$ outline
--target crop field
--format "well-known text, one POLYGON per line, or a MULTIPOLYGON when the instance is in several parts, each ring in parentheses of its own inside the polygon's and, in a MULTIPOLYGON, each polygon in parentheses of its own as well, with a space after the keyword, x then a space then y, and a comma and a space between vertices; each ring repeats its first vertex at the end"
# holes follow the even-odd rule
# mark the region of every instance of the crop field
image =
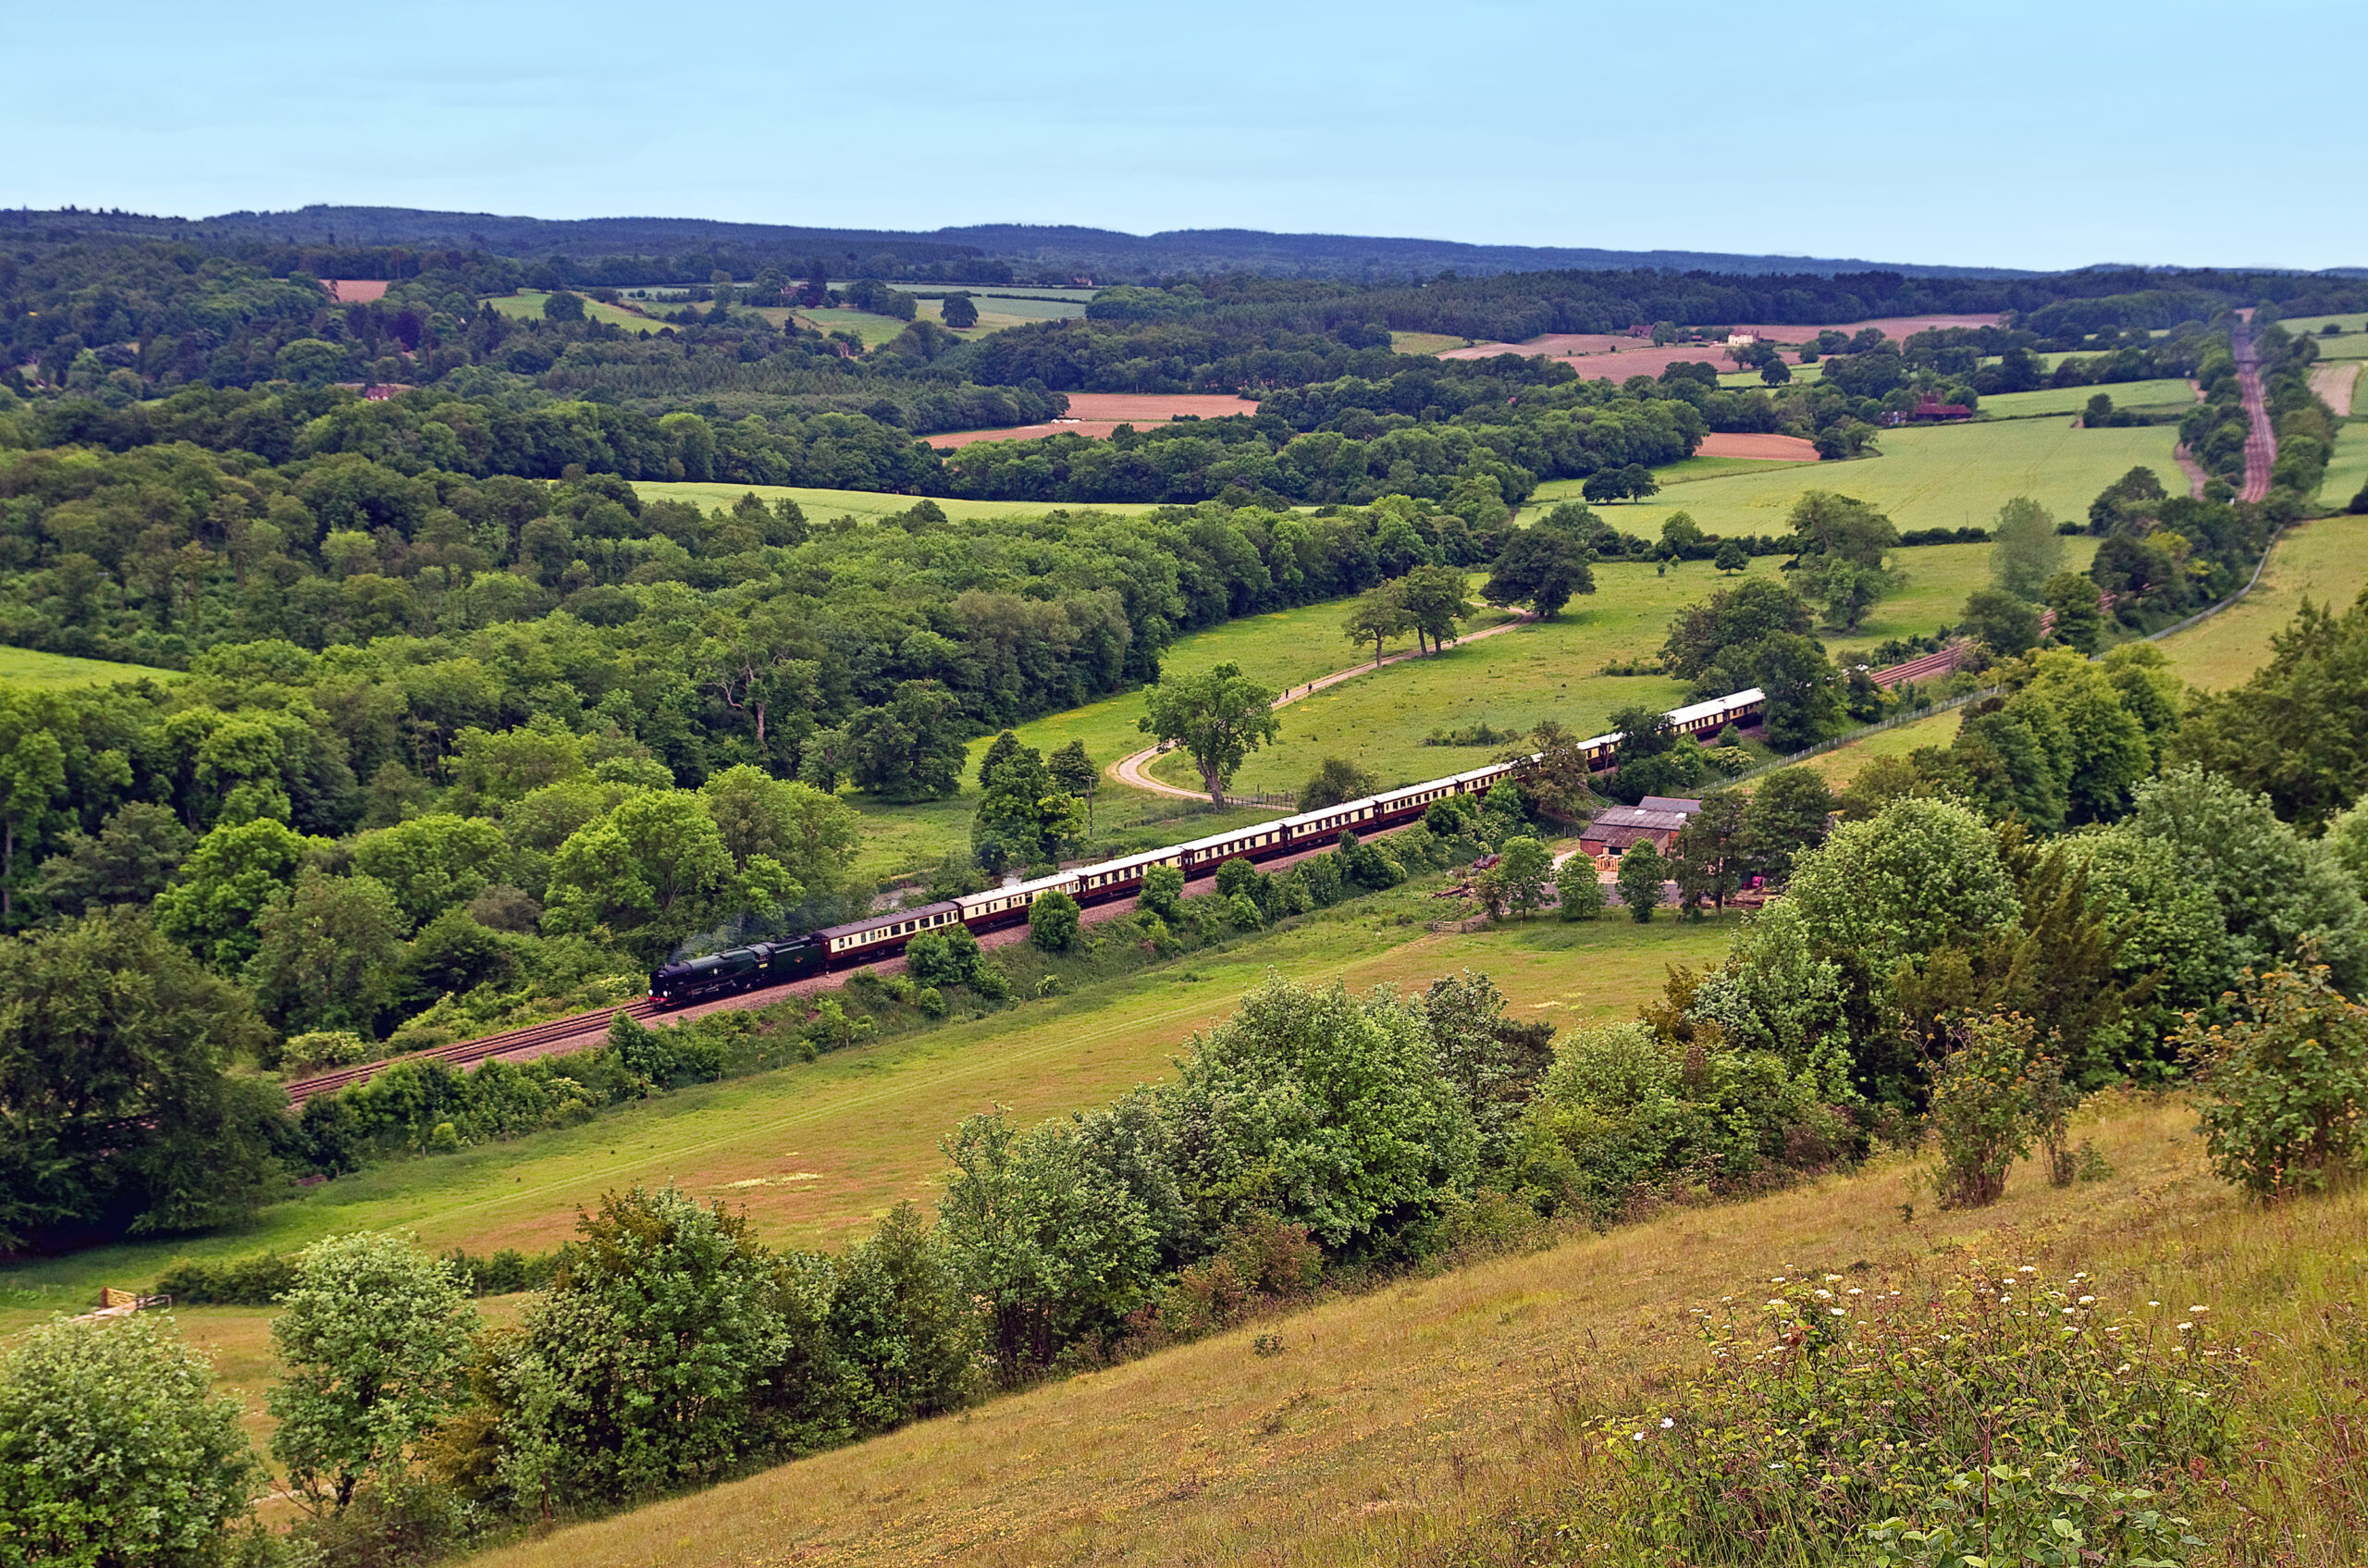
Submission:
POLYGON ((70 689, 138 679, 170 681, 181 678, 179 671, 76 657, 0 645, 0 687, 21 689, 70 689))
MULTIPOLYGON (((1602 732, 1610 710, 1637 702, 1667 708, 1684 699, 1683 684, 1661 676, 1602 676, 1606 663, 1655 657, 1675 611, 1717 590, 1725 578, 1706 562, 1683 562, 1662 574, 1647 562, 1597 562, 1597 593, 1573 600, 1559 618, 1422 659, 1400 662, 1323 691, 1281 711, 1278 741, 1252 757, 1235 784, 1243 790, 1295 789, 1326 756, 1355 760, 1390 784, 1457 772, 1488 759, 1496 748, 1424 747, 1421 738, 1435 729, 1526 729, 1548 715, 1584 735, 1602 732)), ((1893 636, 1925 635, 1955 619, 1967 592, 1988 580, 1989 545, 1943 545, 1902 549, 1896 559, 1909 577, 1904 591, 1878 605, 1856 635, 1824 635, 1829 646, 1864 648, 1893 636)), ((1173 753, 1153 766, 1154 776, 1189 787, 1194 781, 1188 759, 1173 753)), ((2065 538, 2066 567, 2083 570, 2095 547, 2092 538, 2065 538)), ((1775 576, 1782 557, 1755 557, 1750 574, 1775 576)), ((1349 644, 1334 631, 1335 669, 1348 666, 1349 644)), ((1629 507, 1605 508, 1603 514, 1625 526, 1629 507)))
MULTIPOLYGON (((631 329, 656 330, 666 324, 636 312, 586 298, 584 306, 587 318, 631 329)), ((517 319, 542 319, 549 291, 522 290, 512 295, 492 298, 485 302, 502 314, 517 319)))
MULTIPOLYGON (((635 481, 635 489, 647 500, 665 499, 690 500, 705 508, 731 505, 751 491, 769 502, 783 496, 796 500, 814 523, 846 514, 867 522, 906 512, 923 497, 892 493, 698 481, 635 481)), ((932 498, 951 520, 1040 515, 1052 508, 1042 501, 1016 501, 932 498)), ((1153 511, 1152 503, 1098 503, 1091 510, 1126 513, 1153 511)))
POLYGON ((2158 378, 2145 381, 2070 388, 2051 388, 2024 392, 1992 394, 1980 398, 1979 412, 1980 417, 2003 419, 2079 413, 2097 392, 2108 394, 2116 409, 2183 411, 2195 402, 2191 384, 2182 378, 2158 378))
POLYGON ((1699 964, 1724 953, 1735 919, 1513 922, 1472 933, 1431 932, 1433 877, 1056 997, 750 1078, 676 1091, 565 1130, 374 1167, 268 1209, 245 1231, 112 1246, 0 1269, 0 1333, 76 1305, 104 1284, 146 1286, 175 1255, 221 1256, 293 1248, 351 1229, 404 1228, 432 1247, 548 1249, 568 1237, 576 1212, 613 1187, 672 1180, 698 1194, 743 1204, 768 1238, 835 1251, 906 1197, 930 1204, 944 1164, 935 1143, 961 1117, 1001 1103, 1025 1122, 1107 1102, 1136 1082, 1160 1080, 1187 1035, 1230 1014, 1240 995, 1274 971, 1312 982, 1340 977, 1353 989, 1418 986, 1465 967, 1490 973, 1524 1015, 1577 1022, 1627 1017, 1661 985, 1667 963, 1699 964))
POLYGON ((1695 1312, 1793 1272, 1827 1267, 1918 1290, 1980 1264, 2029 1265, 2055 1278, 2084 1270, 2115 1313, 2149 1316, 2144 1302, 2207 1303, 2225 1335, 2318 1343, 2356 1287, 2356 1260, 2368 1242, 2368 1192, 2357 1188, 2263 1212, 2209 1176, 2184 1103, 2116 1096, 2084 1114, 2074 1136, 2091 1139, 2115 1171, 2105 1182, 2054 1189, 2025 1161, 1993 1208, 1934 1212, 1906 1155, 1749 1202, 1670 1209, 1645 1222, 1339 1299, 1118 1365, 1049 1380, 1026 1392, 707 1491, 522 1542, 483 1558, 486 1568, 681 1568, 708 1563, 913 1564, 956 1561, 994 1568, 1128 1561, 1328 1564, 1522 1560, 1466 1544, 1504 1516, 1549 1517, 1597 1412, 1619 1408, 1700 1363, 1695 1312))
POLYGON ((2172 493, 2184 493, 2185 482, 2171 456, 2177 432, 2170 426, 2082 431, 2054 421, 2016 420, 1883 431, 1879 438, 1882 455, 1846 463, 1807 464, 1754 464, 1748 471, 1672 489, 1650 500, 1599 509, 1621 531, 1657 539, 1662 521, 1673 511, 1686 510, 1707 532, 1782 536, 1789 506, 1807 489, 1824 489, 1859 498, 1885 511, 1900 529, 1989 525, 2004 500, 2030 495, 2060 518, 2082 517, 2097 493, 2134 465, 2152 466, 2172 493))

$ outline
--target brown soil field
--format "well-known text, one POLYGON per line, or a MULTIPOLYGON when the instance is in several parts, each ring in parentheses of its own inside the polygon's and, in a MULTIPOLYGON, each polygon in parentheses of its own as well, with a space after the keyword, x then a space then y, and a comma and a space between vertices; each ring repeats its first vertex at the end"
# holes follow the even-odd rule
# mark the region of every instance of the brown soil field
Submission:
POLYGON ((948 451, 980 440, 1024 440, 1065 433, 1106 439, 1119 424, 1165 424, 1178 414, 1215 419, 1255 413, 1256 401, 1224 394, 1070 393, 1068 416, 1062 420, 1029 426, 943 433, 926 438, 932 447, 948 451))
POLYGON ((1814 462, 1819 460, 1813 443, 1803 438, 1770 433, 1712 433, 1706 435, 1696 455, 1780 461, 1814 462))
POLYGON ((389 280, 339 279, 320 279, 321 285, 331 299, 340 303, 352 304, 376 301, 384 296, 389 286, 389 280))

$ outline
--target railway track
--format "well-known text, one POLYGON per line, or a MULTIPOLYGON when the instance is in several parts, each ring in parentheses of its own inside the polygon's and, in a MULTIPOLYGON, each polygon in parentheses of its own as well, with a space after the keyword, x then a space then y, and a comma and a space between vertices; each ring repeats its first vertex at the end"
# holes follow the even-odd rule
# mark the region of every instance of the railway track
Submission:
POLYGON ((622 1011, 639 1021, 657 1016, 664 1009, 649 997, 640 997, 615 1006, 572 1015, 528 1027, 344 1068, 287 1084, 290 1104, 300 1105, 310 1098, 367 1081, 377 1074, 401 1063, 437 1061, 452 1068, 473 1067, 490 1059, 522 1054, 539 1054, 561 1043, 604 1036, 613 1014, 622 1011))

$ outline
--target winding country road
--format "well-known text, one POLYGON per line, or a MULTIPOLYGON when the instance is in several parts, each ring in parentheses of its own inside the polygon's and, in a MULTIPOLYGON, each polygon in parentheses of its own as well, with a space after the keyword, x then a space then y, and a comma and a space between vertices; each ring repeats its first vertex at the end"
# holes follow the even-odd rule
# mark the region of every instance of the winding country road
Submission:
MULTIPOLYGON (((1178 787, 1151 777, 1144 770, 1163 750, 1156 745, 1129 755, 1110 765, 1106 772, 1125 784, 1166 796, 1195 800, 1206 799, 1206 791, 1178 787)), ((1435 656, 1437 649, 1426 655, 1418 649, 1409 649, 1387 656, 1377 661, 1364 661, 1286 690, 1272 706, 1280 708, 1386 665, 1411 659, 1435 656)), ((1451 646, 1460 646, 1528 625, 1536 617, 1524 611, 1513 619, 1459 637, 1451 646)))

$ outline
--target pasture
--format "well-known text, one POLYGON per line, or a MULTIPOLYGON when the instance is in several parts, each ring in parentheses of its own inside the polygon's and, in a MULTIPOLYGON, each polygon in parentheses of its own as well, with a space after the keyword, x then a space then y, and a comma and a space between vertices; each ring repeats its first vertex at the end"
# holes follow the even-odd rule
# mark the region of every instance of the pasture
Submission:
MULTIPOLYGON (((2341 511, 2368 483, 2368 415, 2357 416, 2337 429, 2334 449, 2318 492, 2320 505, 2341 511)), ((2363 376, 2354 397, 2368 397, 2368 376, 2363 376)))
POLYGON ((2109 395, 2115 408, 2184 413, 2195 401, 2191 384, 2183 378, 2160 378, 2143 381, 2091 386, 2042 389, 2031 391, 1986 395, 1980 399, 1978 414, 1980 418, 2008 419, 2057 414, 2076 414, 2085 409, 2090 398, 2100 392, 2109 395))
MULTIPOLYGON (((634 330, 656 331, 668 324, 635 311, 609 304, 586 297, 583 304, 587 318, 634 330)), ((543 319, 549 294, 548 290, 521 290, 514 294, 488 299, 486 302, 500 313, 514 319, 543 319)))
POLYGON ((1424 356, 1434 356, 1448 350, 1468 346, 1472 340, 1450 334, 1402 331, 1392 331, 1390 335, 1392 352, 1400 354, 1424 356))
POLYGON ((2240 684, 2270 656, 2270 638, 2285 627, 2306 597, 2323 607, 2346 608, 2368 586, 2368 516, 2338 514, 2293 525, 2277 542, 2257 586, 2245 599, 2216 616, 2162 641, 2172 669, 2189 683, 2207 690, 2222 690, 2240 684))
POLYGON ((1529 1561, 1543 1531, 1510 1541, 1505 1520, 1555 1518, 1560 1488, 1578 1481, 1597 1420, 1700 1364, 1697 1311, 1764 1288, 1770 1277, 1846 1268, 1868 1283, 1924 1290, 1969 1267, 2028 1265, 2056 1279, 2082 1270, 2116 1315, 2152 1322, 2148 1303, 2208 1304, 2223 1334, 2259 1339, 2272 1385, 2302 1408, 2300 1346, 2328 1345, 2356 1290, 2356 1261, 2368 1242, 2368 1193, 2358 1187, 2265 1212, 2209 1176, 2190 1110, 2177 1100, 2109 1097, 2080 1115, 2074 1136, 2091 1140, 2115 1171, 2108 1181, 2056 1189, 2026 1160, 1992 1208, 1935 1212, 1908 1155, 1747 1202, 1667 1208, 1642 1222, 1340 1297, 1137 1360, 1049 1379, 1024 1392, 718 1488, 523 1541, 486 1556, 485 1568, 687 1568, 693 1564, 912 1564, 957 1561, 991 1568, 1116 1562, 1328 1564, 1529 1561))
POLYGON ((761 312, 778 324, 794 314, 806 325, 827 334, 837 331, 853 332, 868 352, 895 339, 907 326, 904 321, 849 308, 789 309, 778 308, 761 312))
POLYGON ((179 671, 64 655, 0 645, 0 687, 14 689, 72 689, 140 679, 168 681, 181 679, 179 671))
MULTIPOLYGON (((1673 612, 1729 584, 1708 562, 1683 562, 1661 574, 1650 562, 1597 562, 1597 592, 1572 600, 1558 618, 1423 659, 1399 662, 1327 689, 1278 712, 1280 734, 1276 744, 1252 757, 1235 782, 1243 790, 1294 789, 1330 755, 1356 761, 1389 784, 1445 775, 1485 761, 1496 748, 1424 747, 1426 733, 1476 726, 1524 730, 1549 715, 1583 735, 1603 732, 1612 710, 1637 703, 1667 708, 1684 700, 1684 687, 1673 678, 1601 675, 1605 664, 1656 657, 1673 612)), ((1877 605, 1856 635, 1822 634, 1830 647, 1864 649, 1888 637, 1928 634, 1956 618, 1967 594, 1988 580, 1989 545, 1942 545, 1901 549, 1895 555, 1908 580, 1901 592, 1877 605)), ((1153 765, 1154 777, 1189 787, 1195 781, 1188 759, 1173 753, 1153 765)), ((2066 566, 2083 570, 2095 547, 2092 538, 2066 537, 2066 566)), ((1355 652, 1335 626, 1328 628, 1334 668, 1348 668, 1355 652)), ((1755 557, 1748 574, 1774 577, 1782 556, 1755 557)), ((1328 630, 1320 621, 1308 627, 1311 644, 1328 630)), ((1627 508, 1607 508, 1603 514, 1624 523, 1627 508)), ((1685 488, 1709 490, 1725 479, 1685 488)))
POLYGON ((614 1187, 663 1181, 746 1206, 765 1236, 787 1244, 839 1250, 905 1198, 931 1204, 944 1165, 935 1143, 964 1116, 1001 1103, 1025 1122, 1105 1103, 1136 1082, 1159 1080, 1189 1033, 1223 1019, 1270 970, 1313 983, 1340 977, 1353 989, 1417 986, 1467 966, 1492 974, 1523 1016, 1591 1022, 1628 1016, 1661 985, 1666 964, 1702 964, 1724 953, 1735 920, 1560 922, 1539 918, 1472 933, 1431 932, 1433 877, 1059 996, 756 1076, 685 1089, 605 1114, 586 1125, 430 1158, 400 1160, 327 1183, 265 1211, 250 1228, 200 1237, 131 1242, 0 1267, 0 1333, 80 1305, 102 1285, 145 1286, 178 1254, 215 1257, 296 1248, 352 1229, 406 1228, 435 1249, 551 1248, 570 1235, 575 1213, 614 1187))
POLYGON ((2358 313, 2291 318, 2280 323, 2291 333, 2310 336, 2318 345, 2320 359, 2368 359, 2368 316, 2358 313), (2340 335, 2331 338, 2319 336, 2324 328, 2332 324, 2340 327, 2340 335))
MULTIPOLYGON (((896 493, 741 484, 709 481, 635 481, 635 488, 646 501, 664 499, 692 501, 703 508, 728 507, 751 491, 769 502, 783 497, 796 500, 814 524, 845 515, 869 522, 906 512, 924 497, 896 493)), ((1054 508, 1043 502, 973 500, 931 498, 951 521, 1040 515, 1054 508)), ((1098 503, 1089 510, 1108 512, 1131 513, 1153 510, 1152 503, 1098 503)))

